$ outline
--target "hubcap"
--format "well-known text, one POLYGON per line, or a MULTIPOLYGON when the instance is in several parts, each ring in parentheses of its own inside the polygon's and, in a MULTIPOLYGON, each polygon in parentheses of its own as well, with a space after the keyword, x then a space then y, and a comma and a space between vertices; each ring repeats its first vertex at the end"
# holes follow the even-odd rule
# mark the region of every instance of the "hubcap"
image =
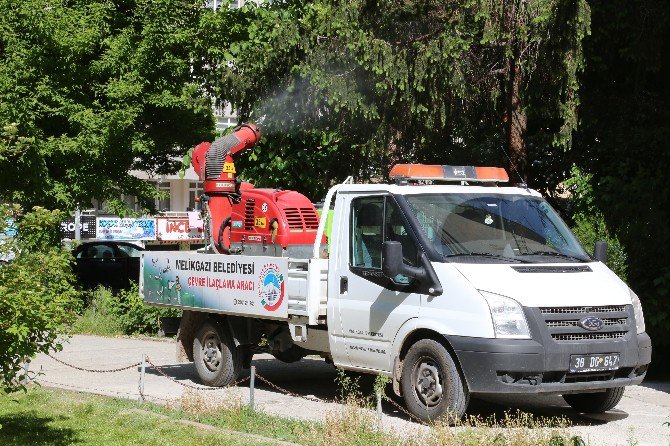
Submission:
POLYGON ((213 335, 211 335, 205 338, 202 349, 203 357, 203 361, 206 367, 211 371, 216 371, 221 363, 222 354, 221 351, 219 338, 213 335))
POLYGON ((417 365, 415 369, 415 390, 421 401, 428 407, 436 406, 440 401, 443 392, 439 369, 433 360, 422 359, 417 365))

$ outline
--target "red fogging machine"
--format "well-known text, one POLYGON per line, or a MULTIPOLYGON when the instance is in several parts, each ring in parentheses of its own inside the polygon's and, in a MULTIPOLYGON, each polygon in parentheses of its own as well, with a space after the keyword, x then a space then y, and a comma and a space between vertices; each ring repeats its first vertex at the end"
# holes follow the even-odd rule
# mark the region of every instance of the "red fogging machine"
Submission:
POLYGON ((235 131, 216 140, 212 143, 204 142, 194 148, 191 163, 200 180, 204 182, 204 193, 201 200, 206 239, 216 252, 226 254, 269 255, 273 256, 300 255, 304 249, 308 253, 314 243, 319 220, 317 212, 310 200, 299 192, 274 189, 256 189, 253 184, 239 181, 234 162, 242 152, 254 146, 261 139, 261 133, 253 123, 241 124, 235 131))

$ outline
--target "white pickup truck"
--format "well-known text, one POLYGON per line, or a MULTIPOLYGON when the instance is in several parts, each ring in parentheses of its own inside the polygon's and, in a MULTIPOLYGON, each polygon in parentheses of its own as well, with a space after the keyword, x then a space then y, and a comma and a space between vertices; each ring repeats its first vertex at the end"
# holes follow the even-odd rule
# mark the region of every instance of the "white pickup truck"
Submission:
MULTIPOLYGON (((144 252, 140 290, 146 303, 185 309, 178 336, 179 350, 194 364, 203 383, 218 387, 234 382, 243 366, 248 366, 254 352, 267 351, 284 361, 296 361, 308 354, 319 354, 339 368, 392 377, 394 391, 403 397, 410 412, 424 420, 463 415, 473 394, 560 393, 568 404, 580 412, 602 412, 612 409, 621 399, 625 386, 639 384, 644 378, 652 355, 639 298, 612 271, 585 251, 550 205, 535 191, 526 188, 497 186, 503 180, 495 169, 405 165, 392 171, 393 184, 340 184, 329 190, 324 209, 332 209, 332 228, 326 251, 322 241, 326 219, 320 220, 311 248, 270 250, 264 237, 262 249, 243 241, 237 255, 173 252, 144 252)), ((275 203, 257 202, 251 213, 271 212, 275 203)))

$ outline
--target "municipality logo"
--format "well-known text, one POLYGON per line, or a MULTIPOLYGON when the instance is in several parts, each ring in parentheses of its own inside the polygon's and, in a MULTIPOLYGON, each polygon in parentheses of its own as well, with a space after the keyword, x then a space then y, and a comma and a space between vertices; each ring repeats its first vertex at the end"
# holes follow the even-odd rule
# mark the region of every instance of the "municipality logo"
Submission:
POLYGON ((260 274, 259 289, 259 296, 262 306, 268 311, 275 311, 280 307, 284 299, 285 291, 285 283, 284 278, 277 265, 273 263, 269 263, 263 267, 260 274))

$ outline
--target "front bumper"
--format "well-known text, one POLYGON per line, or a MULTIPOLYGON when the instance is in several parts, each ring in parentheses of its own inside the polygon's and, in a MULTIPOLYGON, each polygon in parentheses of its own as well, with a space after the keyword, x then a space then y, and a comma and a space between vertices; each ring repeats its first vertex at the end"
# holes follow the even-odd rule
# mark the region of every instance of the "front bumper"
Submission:
POLYGON ((596 340, 565 342, 556 342, 550 335, 539 314, 530 314, 527 310, 527 317, 534 339, 496 339, 453 336, 446 336, 455 353, 471 393, 486 394, 515 393, 573 393, 593 391, 638 384, 643 381, 651 358, 651 342, 647 333, 635 334, 634 326, 625 336, 615 340, 596 340), (595 373, 569 373, 570 356, 577 354, 597 354, 599 353, 618 353, 620 357, 619 369, 612 371, 603 371, 595 373))

